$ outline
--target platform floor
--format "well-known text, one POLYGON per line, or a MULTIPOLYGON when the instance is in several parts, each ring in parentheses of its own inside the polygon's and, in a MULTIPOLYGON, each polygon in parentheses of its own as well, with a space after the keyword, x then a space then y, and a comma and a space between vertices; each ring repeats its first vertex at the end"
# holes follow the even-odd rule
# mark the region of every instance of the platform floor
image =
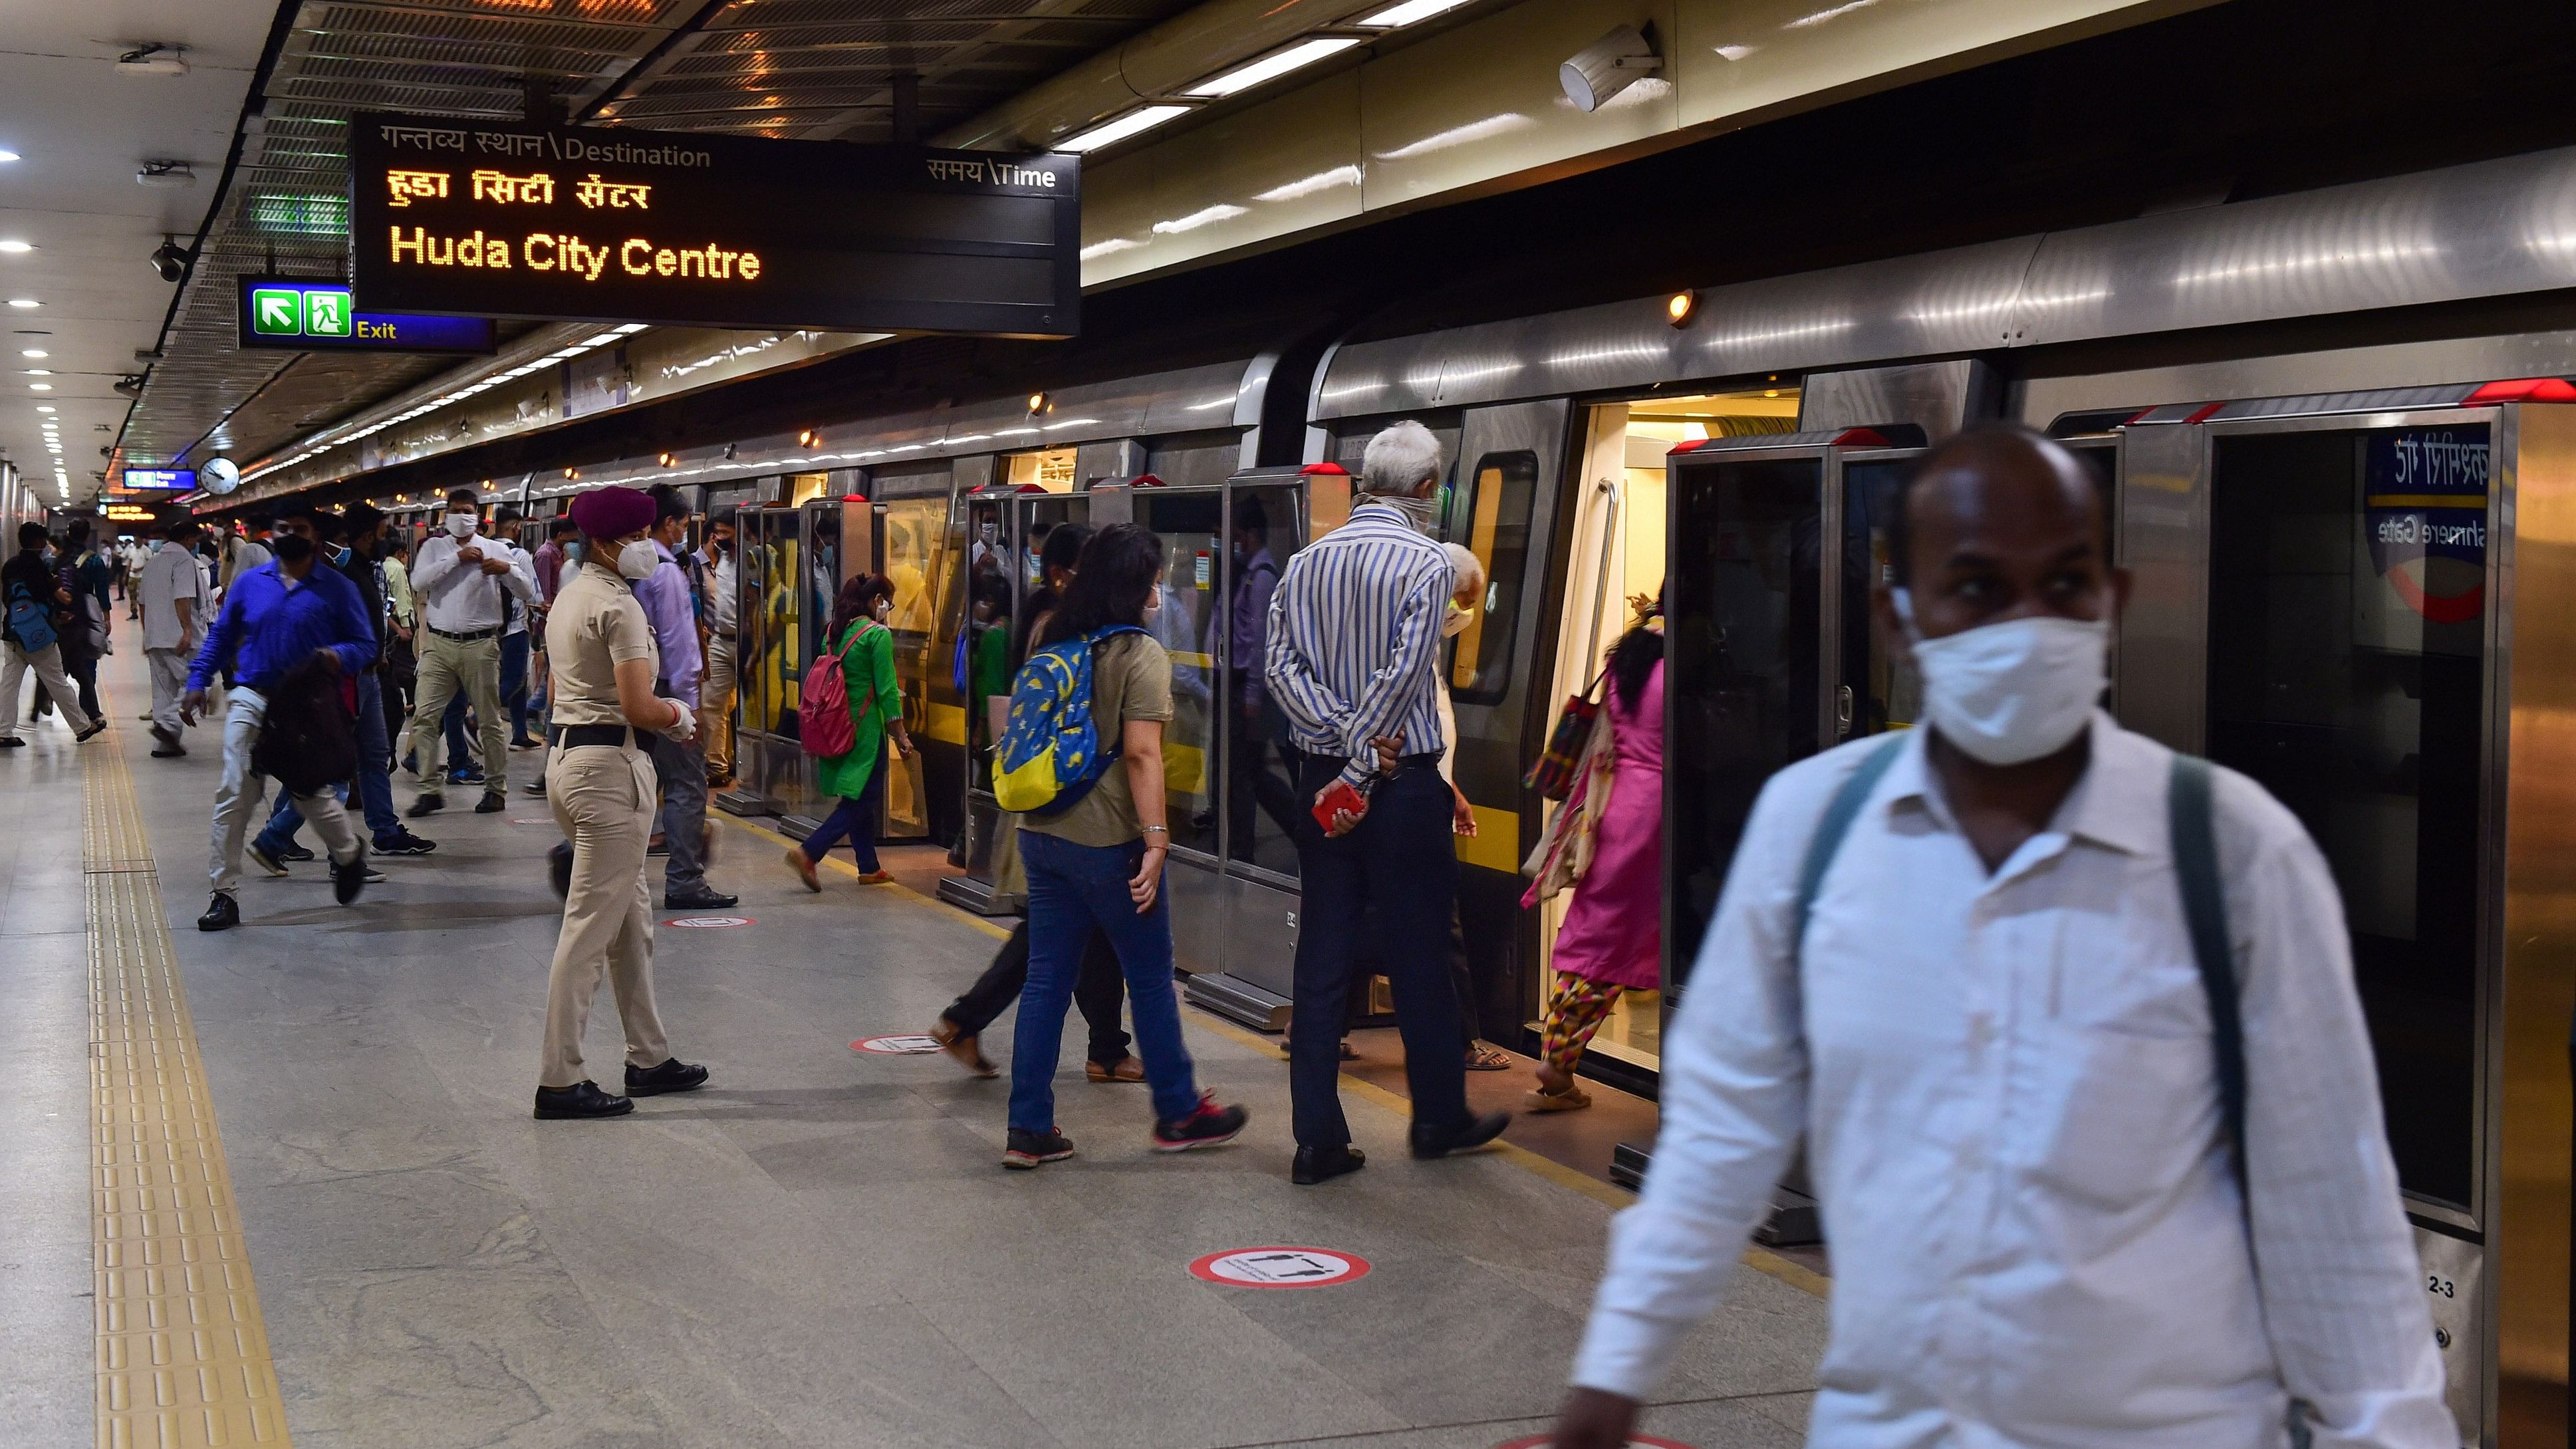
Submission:
MULTIPOLYGON (((259 1394, 265 1362, 189 1379, 187 1363, 214 1339, 272 1361, 284 1428, 227 1440, 373 1449, 443 1446, 954 1446, 978 1449, 1330 1445, 1481 1449, 1543 1430, 1575 1342, 1618 1191, 1517 1149, 1428 1164, 1406 1158, 1400 1100, 1355 1080, 1345 1093, 1369 1169, 1319 1189, 1292 1188, 1285 1067, 1267 1041, 1187 1012, 1203 1082, 1254 1113, 1238 1145, 1170 1159, 1146 1152, 1143 1090, 1086 1084, 1069 1054, 1059 1117, 1083 1155, 1029 1175, 999 1168, 1006 1081, 972 1081, 940 1057, 861 1054, 855 1038, 921 1030, 990 956, 994 929, 912 892, 831 874, 820 897, 793 886, 765 835, 728 820, 714 876, 751 925, 658 932, 658 994, 677 1051, 714 1067, 712 1086, 601 1124, 529 1119, 547 963, 559 916, 540 859, 557 834, 539 801, 483 817, 458 806, 415 827, 441 843, 435 856, 381 862, 391 881, 341 909, 318 864, 244 884, 242 930, 198 934, 217 739, 199 728, 187 760, 149 760, 139 659, 105 664, 111 734, 79 748, 57 720, 0 757, 0 1056, 13 1075, 0 1116, 0 1443, 104 1444, 152 1419, 183 1443, 211 1442, 194 1395, 259 1394), (126 1122, 100 1098, 119 1077, 117 962, 169 951, 186 992, 169 1066, 135 1077, 145 1098, 199 1070, 216 1123, 202 1203, 156 1196, 92 1157, 126 1122), (1356 1253, 1373 1269, 1352 1283, 1289 1292, 1212 1285, 1188 1271, 1202 1254, 1276 1244, 1356 1253), (257 1296, 206 1288, 234 1220, 257 1296), (114 850, 118 800, 134 802, 139 841, 114 850), (213 1259, 181 1263, 183 1234, 202 1231, 213 1259), (116 903, 157 905, 159 926, 116 903)), ((1739 1270, 1729 1306, 1689 1343, 1645 1430, 1698 1449, 1798 1444, 1825 1324, 1820 1280, 1801 1266, 1764 1258, 1739 1270)), ((588 1047, 605 1080, 621 1057, 612 1005, 603 991, 588 1047)), ((1007 1017, 987 1049, 1007 1061, 1007 1017)))

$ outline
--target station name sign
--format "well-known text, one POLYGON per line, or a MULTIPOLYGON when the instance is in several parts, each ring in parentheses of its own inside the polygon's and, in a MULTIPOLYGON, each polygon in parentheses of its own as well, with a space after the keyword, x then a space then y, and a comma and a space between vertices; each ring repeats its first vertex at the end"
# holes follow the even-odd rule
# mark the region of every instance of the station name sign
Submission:
POLYGON ((351 122, 354 287, 371 305, 416 312, 552 320, 1066 337, 1078 331, 1079 166, 1071 155, 1024 157, 907 147, 484 123, 366 113, 351 122))
POLYGON ((245 276, 238 279, 239 347, 306 351, 350 350, 440 353, 491 353, 494 349, 495 330, 490 318, 396 313, 359 309, 352 288, 343 284, 273 277, 245 276))

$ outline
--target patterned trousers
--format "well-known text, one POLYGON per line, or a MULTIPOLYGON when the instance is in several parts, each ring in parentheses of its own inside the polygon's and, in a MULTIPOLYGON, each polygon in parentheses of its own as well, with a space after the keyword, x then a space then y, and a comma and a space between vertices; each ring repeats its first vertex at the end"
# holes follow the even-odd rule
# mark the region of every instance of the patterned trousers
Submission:
POLYGON ((1624 989, 1619 985, 1568 974, 1558 974, 1547 1006, 1542 1030, 1541 1057, 1546 1063, 1571 1077, 1585 1049, 1611 1011, 1624 989))

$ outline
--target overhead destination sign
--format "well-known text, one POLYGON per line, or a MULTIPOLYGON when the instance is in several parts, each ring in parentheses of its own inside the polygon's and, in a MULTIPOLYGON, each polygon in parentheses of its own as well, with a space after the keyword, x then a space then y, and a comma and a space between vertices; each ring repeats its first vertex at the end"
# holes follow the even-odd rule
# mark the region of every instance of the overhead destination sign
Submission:
POLYGON ((373 306, 490 317, 711 326, 941 332, 1064 338, 1079 330, 1079 163, 1072 155, 1021 157, 907 147, 471 122, 366 113, 351 122, 352 240, 355 290, 373 306))
POLYGON ((393 313, 358 309, 352 289, 343 284, 281 278, 245 276, 238 279, 240 347, 294 350, 359 350, 449 353, 488 353, 494 350, 494 328, 490 318, 393 313))

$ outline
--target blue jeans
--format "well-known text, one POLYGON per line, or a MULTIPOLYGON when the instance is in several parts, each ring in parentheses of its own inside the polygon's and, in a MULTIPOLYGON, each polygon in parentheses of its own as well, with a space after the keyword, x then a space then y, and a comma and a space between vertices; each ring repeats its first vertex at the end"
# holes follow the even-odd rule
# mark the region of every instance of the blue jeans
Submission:
POLYGON ((1064 1023, 1087 944, 1095 928, 1109 937, 1127 983, 1137 1051, 1151 1089, 1157 1121, 1185 1119, 1197 1109, 1199 1098, 1178 1012, 1167 888, 1158 891, 1151 910, 1139 914, 1127 890, 1144 853, 1141 840, 1114 847, 1089 847, 1023 829, 1018 838, 1027 878, 1029 964, 1015 1027, 1008 1125, 1015 1130, 1049 1131, 1054 1127, 1054 1082, 1064 1023))
MULTIPOLYGON (((403 823, 392 802, 389 768, 390 745, 383 711, 380 680, 371 672, 357 675, 357 709, 354 723, 358 755, 357 790, 369 830, 378 846, 397 839, 403 834, 403 823)), ((255 841, 261 850, 274 857, 292 844, 304 821, 288 793, 281 789, 274 811, 255 841)), ((346 802, 349 791, 346 781, 332 787, 334 795, 346 802)))
POLYGON ((445 734, 447 767, 451 774, 475 760, 474 748, 466 731, 468 704, 467 695, 461 688, 451 699, 442 717, 442 726, 445 734))
POLYGON ((882 753, 859 798, 839 798, 835 808, 801 846, 808 858, 819 864, 835 844, 847 839, 860 872, 871 875, 881 869, 874 841, 874 830, 886 786, 887 762, 882 753))

